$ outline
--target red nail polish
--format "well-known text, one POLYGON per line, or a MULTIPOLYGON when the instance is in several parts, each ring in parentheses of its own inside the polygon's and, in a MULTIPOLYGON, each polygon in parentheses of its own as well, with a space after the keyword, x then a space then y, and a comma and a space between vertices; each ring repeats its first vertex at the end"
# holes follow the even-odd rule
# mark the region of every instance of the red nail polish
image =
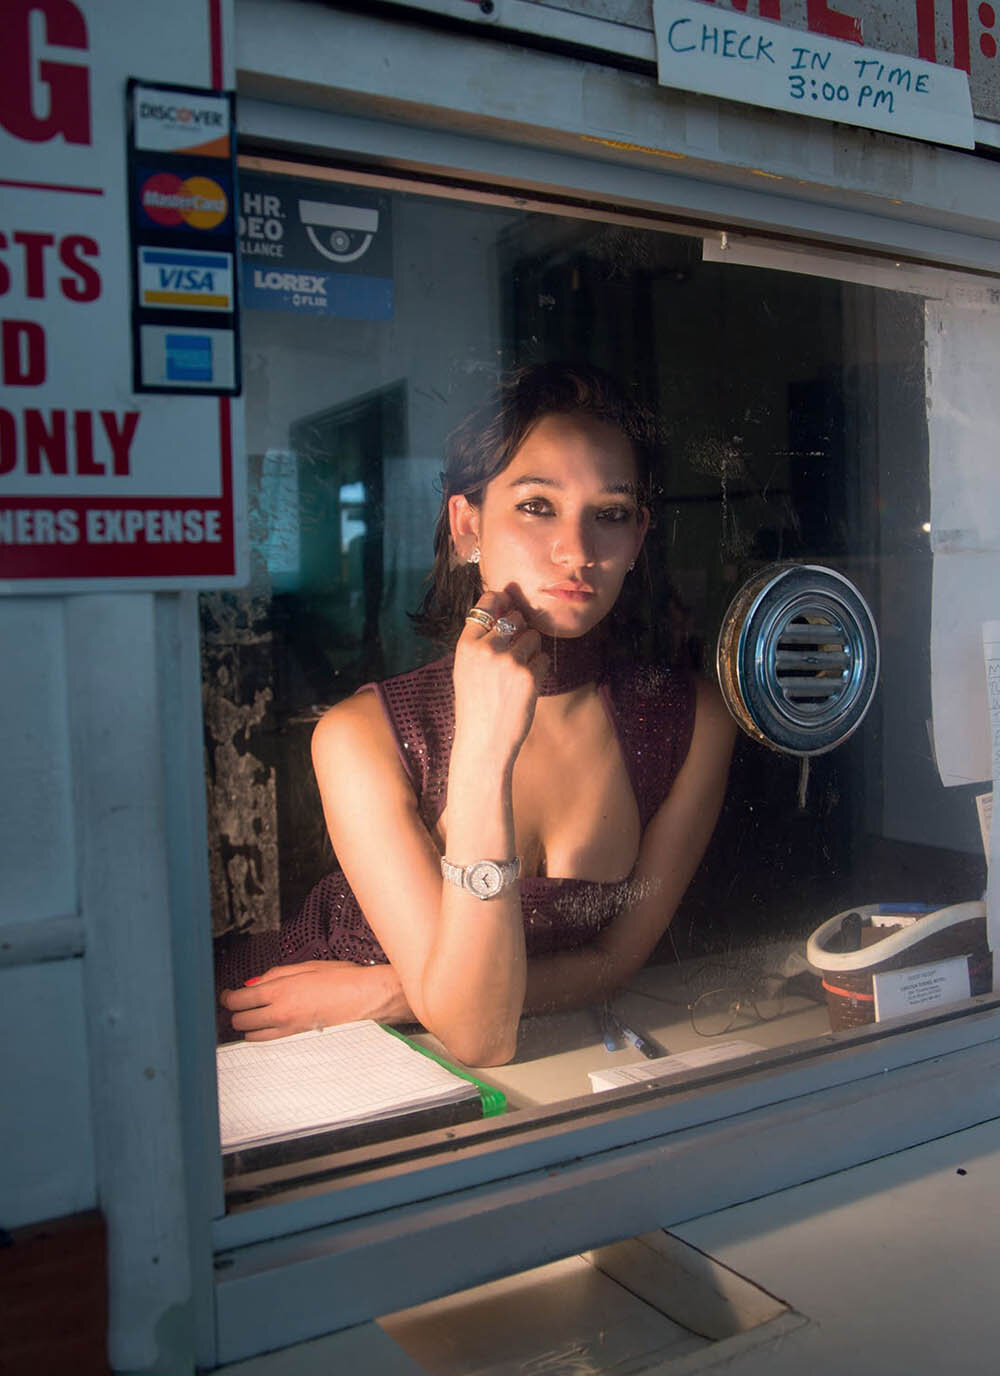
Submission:
POLYGON ((260 977, 252 977, 244 981, 244 985, 252 985, 258 983, 260 977))

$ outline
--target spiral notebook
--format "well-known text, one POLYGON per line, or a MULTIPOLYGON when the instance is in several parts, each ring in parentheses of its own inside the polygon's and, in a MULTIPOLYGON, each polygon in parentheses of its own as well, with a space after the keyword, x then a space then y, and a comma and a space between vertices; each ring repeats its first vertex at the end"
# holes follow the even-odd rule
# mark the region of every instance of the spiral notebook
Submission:
POLYGON ((375 1021, 359 1021, 263 1042, 234 1042, 217 1047, 220 1140, 228 1166, 244 1170, 296 1160, 315 1153, 344 1149, 504 1112, 507 1103, 501 1092, 375 1021))

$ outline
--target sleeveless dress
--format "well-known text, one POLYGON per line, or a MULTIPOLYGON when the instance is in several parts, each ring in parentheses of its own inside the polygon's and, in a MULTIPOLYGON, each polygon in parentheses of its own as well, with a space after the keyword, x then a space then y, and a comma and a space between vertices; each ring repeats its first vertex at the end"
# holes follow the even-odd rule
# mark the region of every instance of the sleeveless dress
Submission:
MULTIPOLYGON (((694 724, 695 686, 690 676, 658 667, 633 665, 611 670, 596 687, 616 733, 635 796, 643 831, 668 794, 688 752, 694 724)), ((297 915, 274 932, 224 938, 216 962, 217 988, 231 988, 275 965, 318 960, 338 960, 363 965, 389 963, 343 873, 335 870, 314 886, 297 915)), ((399 754, 417 798, 420 817, 431 831, 445 807, 449 761, 454 732, 453 656, 373 685, 392 730, 399 754)), ((629 896, 630 879, 609 884, 568 878, 527 876, 520 880, 526 947, 528 958, 587 945, 611 921, 629 896)))

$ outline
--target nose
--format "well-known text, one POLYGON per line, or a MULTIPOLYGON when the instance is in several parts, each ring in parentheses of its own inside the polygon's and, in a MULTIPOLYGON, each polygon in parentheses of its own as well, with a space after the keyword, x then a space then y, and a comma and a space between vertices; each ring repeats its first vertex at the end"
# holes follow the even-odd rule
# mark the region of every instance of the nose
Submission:
POLYGON ((591 567, 596 563, 596 558, 592 531, 584 520, 567 518, 560 522, 553 541, 552 552, 553 562, 565 569, 571 570, 591 567))

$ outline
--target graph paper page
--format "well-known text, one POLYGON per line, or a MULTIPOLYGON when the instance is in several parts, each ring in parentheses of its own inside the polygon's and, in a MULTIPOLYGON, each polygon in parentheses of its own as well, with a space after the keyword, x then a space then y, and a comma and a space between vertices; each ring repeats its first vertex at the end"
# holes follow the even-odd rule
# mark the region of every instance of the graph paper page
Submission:
POLYGON ((383 1119, 409 1110, 463 1100, 475 1091, 471 1085, 374 1023, 366 1020, 266 1042, 228 1044, 217 1049, 220 1127, 223 1150, 303 1135, 309 1132, 383 1119))

